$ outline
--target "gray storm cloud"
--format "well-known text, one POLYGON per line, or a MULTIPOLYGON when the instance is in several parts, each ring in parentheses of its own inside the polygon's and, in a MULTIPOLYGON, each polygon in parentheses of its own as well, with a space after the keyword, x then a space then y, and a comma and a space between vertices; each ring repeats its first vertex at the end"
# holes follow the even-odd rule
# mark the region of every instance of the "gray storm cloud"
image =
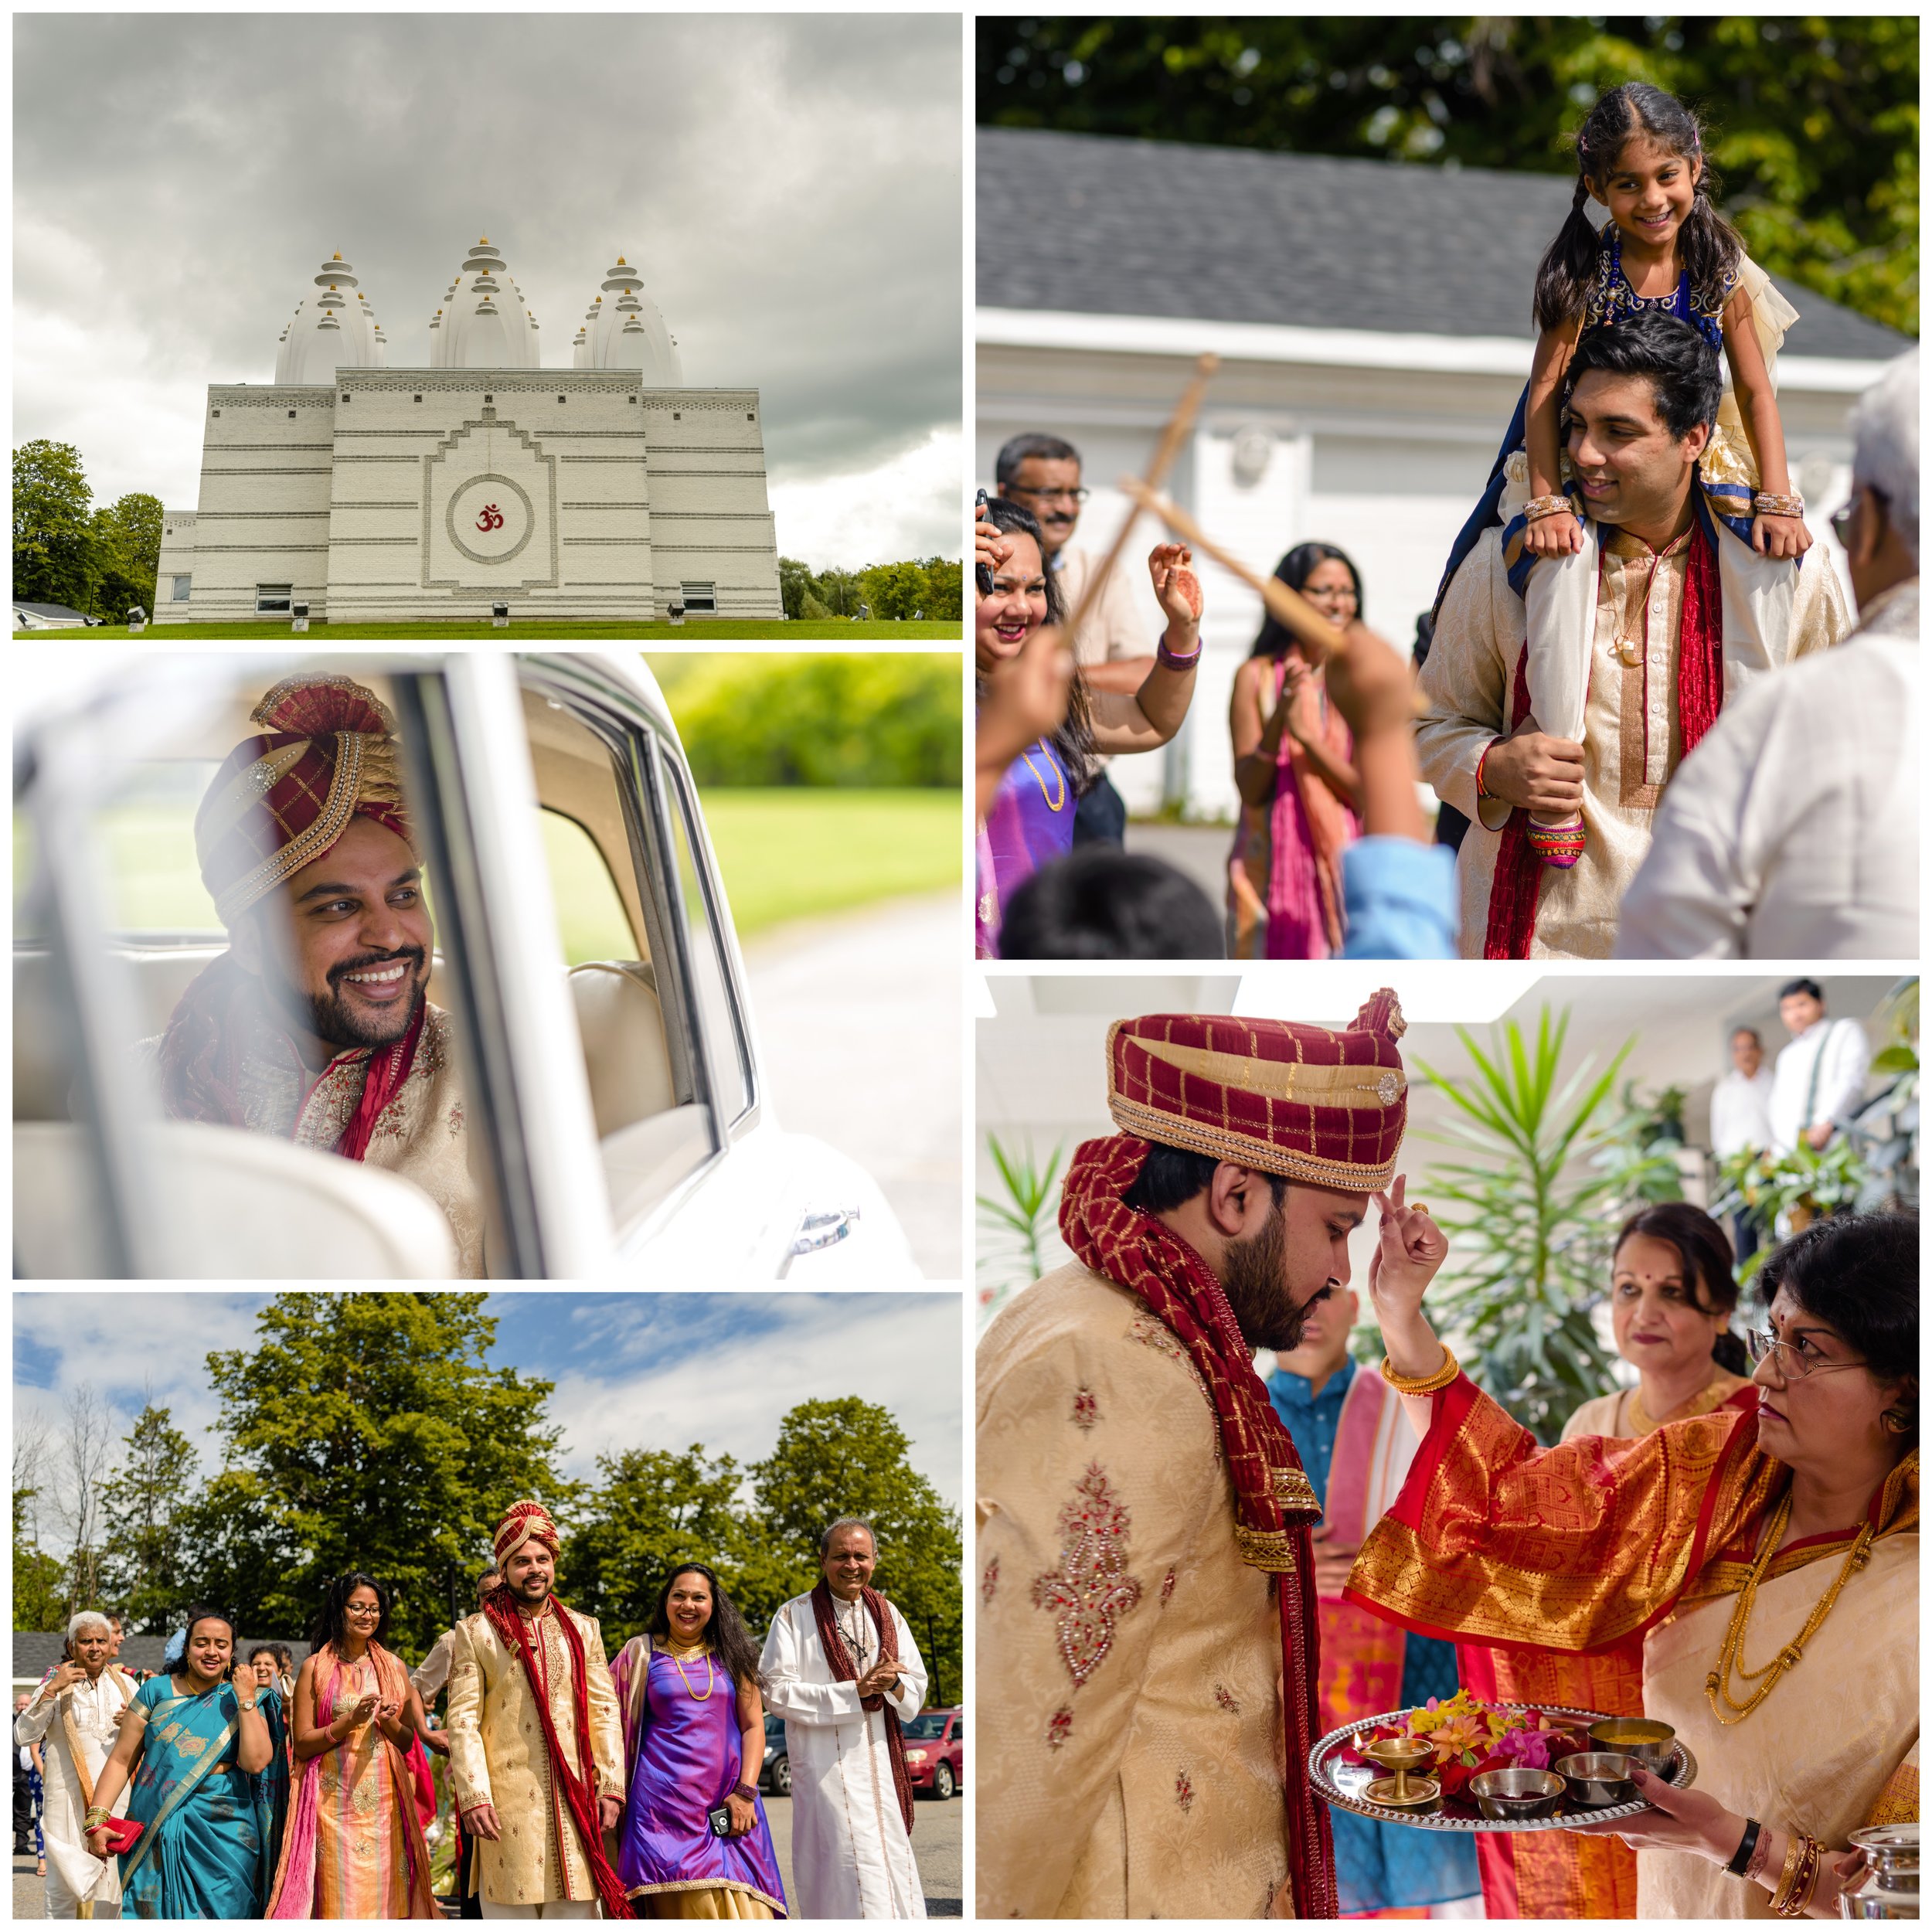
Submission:
POLYGON ((100 495, 148 488, 176 506, 196 501, 205 385, 272 379, 277 336, 332 250, 349 258, 388 338, 393 367, 427 362, 427 324, 470 243, 485 233, 501 248, 540 327, 546 364, 568 367, 572 338, 608 264, 627 255, 677 336, 688 383, 759 386, 782 548, 788 492, 815 529, 835 527, 837 478, 917 475, 912 501, 874 488, 865 553, 959 552, 958 481, 934 455, 957 443, 962 399, 961 34, 946 16, 389 15, 16 15, 15 46, 15 434, 77 442, 100 495))

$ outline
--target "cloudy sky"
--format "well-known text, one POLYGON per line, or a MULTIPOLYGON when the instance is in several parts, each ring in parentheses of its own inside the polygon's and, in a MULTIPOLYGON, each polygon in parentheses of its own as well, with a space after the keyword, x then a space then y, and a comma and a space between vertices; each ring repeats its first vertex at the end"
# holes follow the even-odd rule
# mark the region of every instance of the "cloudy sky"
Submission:
MULTIPOLYGON (((490 1295, 486 1309, 498 1322, 490 1362, 555 1382, 549 1411, 563 1426, 563 1468, 570 1477, 594 1478, 596 1456, 629 1447, 680 1450, 696 1442, 750 1463, 770 1453, 782 1414, 804 1400, 854 1395, 887 1408, 911 1440, 913 1465, 956 1508, 962 1497, 961 1314, 957 1295, 513 1292, 490 1295)), ((124 1434, 146 1399, 172 1409, 173 1422, 200 1448, 210 1472, 219 1465, 219 1440, 208 1433, 220 1409, 205 1370, 209 1350, 253 1347, 264 1293, 140 1291, 13 1294, 15 1414, 46 1418, 57 1434, 63 1399, 84 1383, 114 1408, 116 1435, 124 1434)))
POLYGON ((546 363, 567 367, 580 318, 618 253, 638 266, 675 338, 690 384, 759 387, 781 550, 822 566, 960 551, 961 451, 961 32, 957 15, 543 16, 464 12, 424 15, 15 15, 15 436, 77 444, 100 501, 138 488, 184 509, 196 503, 206 386, 272 380, 277 336, 324 260, 340 250, 386 330, 392 367, 427 362, 427 320, 478 236, 498 245, 541 328, 546 363))

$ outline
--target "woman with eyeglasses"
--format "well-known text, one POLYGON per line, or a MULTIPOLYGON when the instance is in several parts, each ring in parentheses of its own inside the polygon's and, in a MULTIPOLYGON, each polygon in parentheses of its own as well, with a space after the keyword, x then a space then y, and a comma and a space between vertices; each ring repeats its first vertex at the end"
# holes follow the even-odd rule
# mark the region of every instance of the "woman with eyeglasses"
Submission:
POLYGON ((409 1761, 424 1719, 403 1660, 388 1648, 389 1594, 372 1576, 353 1570, 332 1580, 308 1637, 311 1648, 296 1681, 292 1747, 299 1781, 291 1806, 274 1886, 266 1916, 270 1918, 436 1918, 441 1915, 430 1886, 429 1857, 416 1804, 415 1779, 409 1761))
POLYGON ((1641 1635, 1643 1713, 1670 1725, 1699 1766, 1694 1787, 1679 1790, 1632 1764, 1636 1791, 1653 1809, 1581 1832, 1618 1835, 1638 1850, 1637 1918, 1835 1916, 1861 1864, 1849 1835, 1861 1827, 1917 1818, 1918 1224, 1915 1215, 1834 1216, 1775 1250, 1760 1270, 1765 1325, 1750 1338, 1758 1406, 1689 1416, 1631 1440, 1587 1436, 1545 1451, 1463 1374, 1422 1313, 1422 1291, 1448 1247, 1425 1213, 1385 1209, 1380 1246, 1398 1265, 1371 1270, 1370 1286, 1387 1355, 1383 1369, 1423 1437, 1403 1493, 1365 1543, 1347 1590, 1352 1600, 1425 1633, 1576 1655, 1641 1635))
MULTIPOLYGON (((1266 615, 1250 655, 1236 672, 1230 703, 1230 731, 1240 810, 1228 866, 1227 950, 1230 958, 1323 959, 1340 952, 1343 940, 1342 852, 1360 835, 1361 788, 1349 727, 1329 702, 1322 675, 1300 642, 1271 615, 1266 615)), ((1274 574, 1338 625, 1345 627, 1362 616, 1362 587, 1357 569, 1342 549, 1312 541, 1298 545, 1280 560, 1274 574)))

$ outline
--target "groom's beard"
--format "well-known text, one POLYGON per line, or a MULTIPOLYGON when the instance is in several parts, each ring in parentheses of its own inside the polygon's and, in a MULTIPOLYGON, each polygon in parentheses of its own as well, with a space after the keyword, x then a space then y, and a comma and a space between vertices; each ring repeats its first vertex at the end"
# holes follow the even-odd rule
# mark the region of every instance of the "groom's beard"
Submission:
POLYGON ((1305 1307, 1297 1306, 1286 1284, 1285 1222, 1287 1201, 1285 1194, 1259 1233, 1248 1239, 1229 1243, 1223 1252, 1219 1283, 1250 1348, 1266 1347, 1281 1354, 1292 1351, 1300 1342, 1306 1321, 1305 1307))

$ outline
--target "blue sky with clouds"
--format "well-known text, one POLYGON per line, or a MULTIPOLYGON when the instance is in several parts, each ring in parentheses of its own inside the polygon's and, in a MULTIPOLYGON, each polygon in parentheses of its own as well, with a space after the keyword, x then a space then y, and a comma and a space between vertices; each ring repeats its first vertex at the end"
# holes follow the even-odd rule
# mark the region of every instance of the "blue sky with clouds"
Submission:
MULTIPOLYGON (((738 1294, 528 1292, 492 1294, 487 1308, 499 1323, 490 1360, 554 1382, 549 1412, 563 1427, 563 1463, 568 1475, 591 1477, 596 1456, 627 1447, 682 1448, 696 1442, 748 1462, 770 1453, 782 1413, 804 1400, 854 1394, 889 1409, 912 1440, 912 1463, 956 1507, 964 1495, 961 1298, 953 1294, 738 1294)), ((40 1414, 57 1427, 62 1399, 83 1381, 110 1403, 122 1430, 147 1399, 167 1406, 212 1467, 217 1447, 209 1431, 219 1410, 204 1366, 210 1350, 251 1346, 266 1293, 145 1291, 13 1294, 14 1396, 16 1415, 40 1414)))

